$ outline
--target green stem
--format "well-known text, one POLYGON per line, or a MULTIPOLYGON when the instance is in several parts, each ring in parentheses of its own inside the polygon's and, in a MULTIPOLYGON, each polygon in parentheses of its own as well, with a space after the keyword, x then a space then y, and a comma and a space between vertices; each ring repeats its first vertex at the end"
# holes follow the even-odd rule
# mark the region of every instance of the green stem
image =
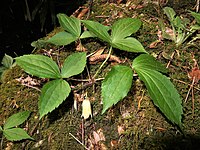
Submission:
POLYGON ((109 50, 109 51, 108 55, 104 61, 98 69, 93 77, 94 80, 95 78, 101 69, 107 61, 109 58, 111 54, 112 50, 112 45, 109 50))

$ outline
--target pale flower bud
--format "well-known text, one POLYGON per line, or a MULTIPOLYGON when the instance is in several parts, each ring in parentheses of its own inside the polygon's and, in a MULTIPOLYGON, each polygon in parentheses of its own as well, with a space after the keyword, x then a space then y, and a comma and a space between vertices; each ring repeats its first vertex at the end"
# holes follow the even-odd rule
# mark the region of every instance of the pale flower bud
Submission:
POLYGON ((92 118, 92 114, 91 105, 89 99, 85 98, 87 99, 83 100, 82 105, 82 116, 80 117, 84 117, 82 118, 87 119, 91 116, 92 118))

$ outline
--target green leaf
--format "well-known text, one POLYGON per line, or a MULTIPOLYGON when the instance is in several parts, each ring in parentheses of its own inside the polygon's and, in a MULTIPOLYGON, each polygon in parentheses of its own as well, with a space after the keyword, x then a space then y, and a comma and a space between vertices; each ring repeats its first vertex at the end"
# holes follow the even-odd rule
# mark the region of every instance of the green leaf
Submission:
POLYGON ((111 40, 110 36, 107 31, 108 28, 107 27, 103 25, 98 22, 87 20, 82 20, 82 21, 88 30, 94 33, 96 36, 104 41, 108 42, 109 44, 111 41, 111 40))
POLYGON ((10 56, 6 54, 5 54, 2 60, 2 65, 7 68, 8 68, 8 69, 12 67, 13 63, 13 58, 10 56))
POLYGON ((63 66, 61 70, 61 74, 62 78, 66 78, 71 77, 71 76, 76 75, 82 72, 83 71, 86 64, 86 53, 84 52, 80 52, 82 53, 75 53, 67 57, 64 62, 63 66))
POLYGON ((196 24, 195 25, 191 25, 190 31, 193 32, 197 31, 195 30, 200 30, 200 26, 196 24))
POLYGON ((80 36, 81 32, 81 24, 80 20, 74 17, 69 17, 64 14, 58 14, 57 16, 60 24, 63 29, 70 33, 75 37, 78 38, 80 36))
POLYGON ((123 18, 125 19, 121 19, 115 22, 112 27, 112 31, 111 35, 112 41, 119 40, 117 39, 122 39, 129 36, 134 33, 137 32, 141 25, 141 21, 139 19, 127 18, 123 18))
POLYGON ((126 66, 118 65, 113 67, 104 80, 102 84, 102 91, 103 107, 102 113, 103 113, 109 108, 113 105, 115 104, 126 96, 130 89, 132 84, 133 73, 131 69, 132 68, 130 68, 126 66))
POLYGON ((117 40, 116 40, 112 43, 110 44, 115 48, 119 48, 117 49, 124 50, 130 52, 142 52, 147 53, 141 43, 136 39, 132 37, 128 37, 128 38, 117 40))
POLYGON ((58 46, 67 45, 77 40, 77 37, 70 33, 63 31, 61 32, 60 32, 56 34, 46 41, 47 43, 51 43, 58 46))
POLYGON ((95 34, 91 32, 86 30, 87 31, 85 31, 81 34, 80 39, 88 38, 95 37, 97 36, 95 34))
POLYGON ((7 119, 4 125, 4 130, 7 129, 12 128, 21 124, 28 118, 31 112, 29 111, 25 111, 21 112, 14 114, 7 119))
POLYGON ((33 41, 31 44, 32 47, 40 49, 44 47, 45 48, 46 47, 48 43, 43 39, 38 39, 37 41, 33 41))
POLYGON ((166 32, 166 29, 164 23, 161 19, 159 19, 158 24, 162 32, 163 39, 164 38, 170 40, 176 41, 175 40, 175 36, 172 36, 166 32))
POLYGON ((146 69, 155 70, 160 72, 167 73, 168 71, 169 70, 165 68, 165 66, 158 61, 152 56, 148 54, 142 54, 140 55, 134 59, 132 66, 133 68, 140 69, 146 69))
POLYGON ((11 128, 13 129, 9 129, 3 130, 3 133, 7 140, 14 141, 19 141, 25 139, 32 139, 33 141, 33 138, 28 135, 26 131, 20 128, 11 128))
POLYGON ((194 17, 197 22, 197 24, 200 24, 200 13, 198 13, 190 11, 190 14, 194 17))
POLYGON ((0 131, 3 131, 3 129, 0 125, 0 131))
POLYGON ((69 85, 65 80, 61 79, 55 79, 57 80, 53 80, 47 83, 43 86, 41 94, 38 105, 39 105, 40 120, 44 115, 52 111, 62 103, 68 96, 71 90, 70 86, 69 85))
POLYGON ((181 100, 180 96, 174 86, 168 78, 157 71, 156 70, 148 69, 137 68, 135 65, 134 68, 138 74, 140 78, 145 84, 150 95, 154 103, 161 111, 171 122, 176 124, 180 126, 181 128, 181 116, 183 113, 182 109, 181 100))
POLYGON ((167 16, 168 17, 170 22, 172 22, 174 20, 176 13, 173 9, 174 8, 169 7, 165 7, 164 9, 163 7, 164 12, 167 16))
POLYGON ((57 65, 53 60, 46 56, 40 55, 35 55, 31 54, 29 55, 25 55, 15 58, 18 65, 23 68, 26 72, 32 75, 34 75, 41 78, 60 78, 60 71, 57 65))

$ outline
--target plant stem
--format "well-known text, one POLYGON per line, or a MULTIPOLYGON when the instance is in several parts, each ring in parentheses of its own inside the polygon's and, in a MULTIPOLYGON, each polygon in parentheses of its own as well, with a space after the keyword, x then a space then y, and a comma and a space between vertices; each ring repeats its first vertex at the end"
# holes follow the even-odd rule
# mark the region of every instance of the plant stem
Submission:
POLYGON ((108 55, 104 61, 98 69, 93 77, 94 80, 95 78, 101 69, 107 61, 109 58, 111 54, 112 50, 112 45, 109 50, 109 51, 108 55))

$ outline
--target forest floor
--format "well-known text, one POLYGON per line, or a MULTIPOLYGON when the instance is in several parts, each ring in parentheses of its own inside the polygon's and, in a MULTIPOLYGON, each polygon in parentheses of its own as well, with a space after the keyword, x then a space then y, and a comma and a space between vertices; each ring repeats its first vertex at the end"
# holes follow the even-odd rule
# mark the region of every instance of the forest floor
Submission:
MULTIPOLYGON (((173 41, 163 39, 160 43, 155 43, 159 39, 158 20, 160 18, 165 19, 167 24, 167 19, 163 12, 163 7, 168 6, 173 8, 177 14, 192 19, 188 14, 188 10, 195 11, 195 0, 180 1, 169 1, 165 4, 157 5, 157 1, 150 1, 130 0, 125 3, 119 0, 114 3, 108 2, 101 0, 94 0, 88 19, 98 21, 105 25, 110 25, 118 19, 127 17, 138 18, 143 22, 142 26, 134 36, 140 41, 147 51, 159 61, 166 65, 170 62, 168 75, 182 97, 183 114, 182 118, 183 128, 185 135, 182 134, 177 126, 171 123, 159 110, 153 103, 142 81, 136 75, 132 88, 126 97, 115 105, 102 115, 101 92, 101 81, 97 81, 95 85, 79 91, 73 92, 70 95, 60 106, 46 116, 39 120, 38 106, 39 90, 46 81, 32 76, 28 76, 18 65, 4 72, 0 86, 0 125, 3 125, 6 119, 13 114, 23 110, 28 110, 32 111, 31 115, 27 121, 21 126, 25 126, 28 132, 35 140, 27 140, 16 142, 11 142, 3 138, 0 147, 9 150, 29 149, 33 150, 37 149, 66 150, 92 149, 96 150, 117 149, 123 150, 148 149, 164 150, 167 149, 185 150, 192 149, 200 149, 200 110, 200 88, 198 82, 194 85, 192 90, 189 90, 193 81, 188 76, 188 72, 190 72, 200 60, 199 41, 195 41, 195 46, 187 46, 190 39, 177 48, 173 41), (86 93, 92 104, 92 118, 85 120, 81 119, 81 105, 83 98, 86 93), (38 83, 35 88, 26 85, 27 82, 33 82, 38 83), (78 102, 77 110, 73 108, 75 98, 78 102), (28 80, 23 85, 20 81, 28 80), (173 59, 170 58, 174 52, 173 59)), ((52 56, 59 55, 61 62, 70 54, 75 51, 75 44, 71 44, 58 50, 56 48, 50 49, 38 49, 35 53, 43 54, 52 56)), ((93 38, 84 40, 82 42, 86 52, 91 53, 105 48, 105 53, 107 51, 105 43, 93 38)), ((123 60, 133 60, 138 54, 116 51, 112 54, 123 60)), ((102 62, 87 65, 91 77, 102 63, 102 62)), ((98 78, 102 78, 112 66, 116 64, 108 62, 103 69, 104 71, 99 74, 98 78)), ((75 76, 74 79, 88 79, 87 71, 84 71, 81 75, 75 76)), ((69 85, 81 85, 85 83, 80 81, 71 80, 69 85)), ((87 18, 87 14, 83 14, 82 19, 87 18)), ((87 8, 89 4, 84 5, 87 8)))

